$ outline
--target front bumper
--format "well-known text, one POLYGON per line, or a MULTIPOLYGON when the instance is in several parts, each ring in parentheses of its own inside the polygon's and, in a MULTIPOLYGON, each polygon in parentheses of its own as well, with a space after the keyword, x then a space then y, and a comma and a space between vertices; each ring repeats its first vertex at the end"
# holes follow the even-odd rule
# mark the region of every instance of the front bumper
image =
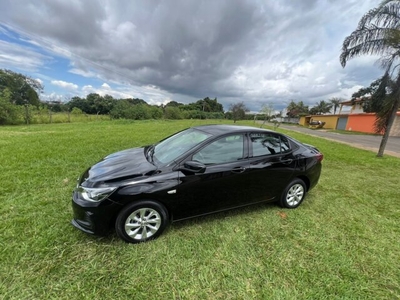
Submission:
POLYGON ((104 235, 108 233, 113 226, 118 213, 123 206, 109 199, 104 200, 99 202, 90 202, 80 198, 78 193, 74 192, 72 198, 73 219, 71 222, 73 226, 86 233, 91 234, 100 235, 104 235))

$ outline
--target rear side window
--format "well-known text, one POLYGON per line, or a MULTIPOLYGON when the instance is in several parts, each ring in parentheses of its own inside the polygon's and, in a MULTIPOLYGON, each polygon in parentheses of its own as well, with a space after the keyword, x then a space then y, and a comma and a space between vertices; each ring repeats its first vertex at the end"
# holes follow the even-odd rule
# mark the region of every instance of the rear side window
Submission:
POLYGON ((283 153, 290 151, 289 141, 284 137, 276 134, 270 133, 251 133, 250 135, 251 143, 253 151, 253 157, 268 155, 273 155, 283 153))

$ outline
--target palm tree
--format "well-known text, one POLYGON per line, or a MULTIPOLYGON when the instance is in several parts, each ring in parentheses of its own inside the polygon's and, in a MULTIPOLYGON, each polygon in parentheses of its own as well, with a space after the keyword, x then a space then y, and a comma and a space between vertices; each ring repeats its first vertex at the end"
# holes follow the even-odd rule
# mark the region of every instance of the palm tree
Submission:
POLYGON ((332 105, 334 110, 334 114, 336 114, 336 111, 340 104, 343 100, 344 99, 338 98, 334 98, 336 97, 329 99, 329 101, 332 105))
POLYGON ((383 0, 377 8, 373 8, 360 19, 357 29, 344 39, 340 61, 344 68, 348 60, 361 55, 381 55, 380 62, 385 72, 382 82, 382 88, 390 87, 389 103, 386 107, 388 113, 378 114, 378 121, 382 122, 386 125, 380 146, 377 156, 382 158, 392 125, 396 117, 396 114, 400 106, 400 73, 399 64, 395 64, 400 61, 400 0, 383 0), (390 85, 392 81, 395 85, 390 85))
POLYGON ((319 115, 327 113, 329 113, 332 107, 332 104, 329 103, 324 101, 325 100, 321 100, 315 106, 310 109, 310 114, 315 115, 319 115))

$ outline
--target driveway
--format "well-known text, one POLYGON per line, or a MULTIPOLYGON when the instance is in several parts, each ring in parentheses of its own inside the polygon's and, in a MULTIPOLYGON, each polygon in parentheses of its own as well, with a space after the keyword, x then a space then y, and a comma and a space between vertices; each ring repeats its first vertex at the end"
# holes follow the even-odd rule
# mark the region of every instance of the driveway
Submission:
MULTIPOLYGON (((315 136, 324 138, 342 143, 347 144, 354 147, 372 151, 376 153, 378 152, 382 136, 369 135, 355 134, 343 134, 334 132, 330 132, 322 129, 314 130, 304 127, 293 126, 281 124, 280 128, 299 132, 315 136)), ((385 150, 384 154, 393 156, 400 157, 400 137, 389 137, 385 150)))

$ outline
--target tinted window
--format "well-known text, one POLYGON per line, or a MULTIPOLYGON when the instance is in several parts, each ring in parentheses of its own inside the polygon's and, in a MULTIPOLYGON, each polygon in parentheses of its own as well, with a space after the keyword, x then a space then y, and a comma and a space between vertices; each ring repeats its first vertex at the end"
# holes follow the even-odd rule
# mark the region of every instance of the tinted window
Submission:
POLYGON ((250 135, 253 152, 253 156, 273 155, 289 151, 290 149, 289 142, 285 137, 278 135, 270 133, 251 133, 250 135))
POLYGON ((201 162, 205 164, 217 164, 230 162, 237 161, 243 158, 243 135, 233 135, 224 137, 217 140, 208 145, 195 154, 194 154, 192 159, 201 162))

